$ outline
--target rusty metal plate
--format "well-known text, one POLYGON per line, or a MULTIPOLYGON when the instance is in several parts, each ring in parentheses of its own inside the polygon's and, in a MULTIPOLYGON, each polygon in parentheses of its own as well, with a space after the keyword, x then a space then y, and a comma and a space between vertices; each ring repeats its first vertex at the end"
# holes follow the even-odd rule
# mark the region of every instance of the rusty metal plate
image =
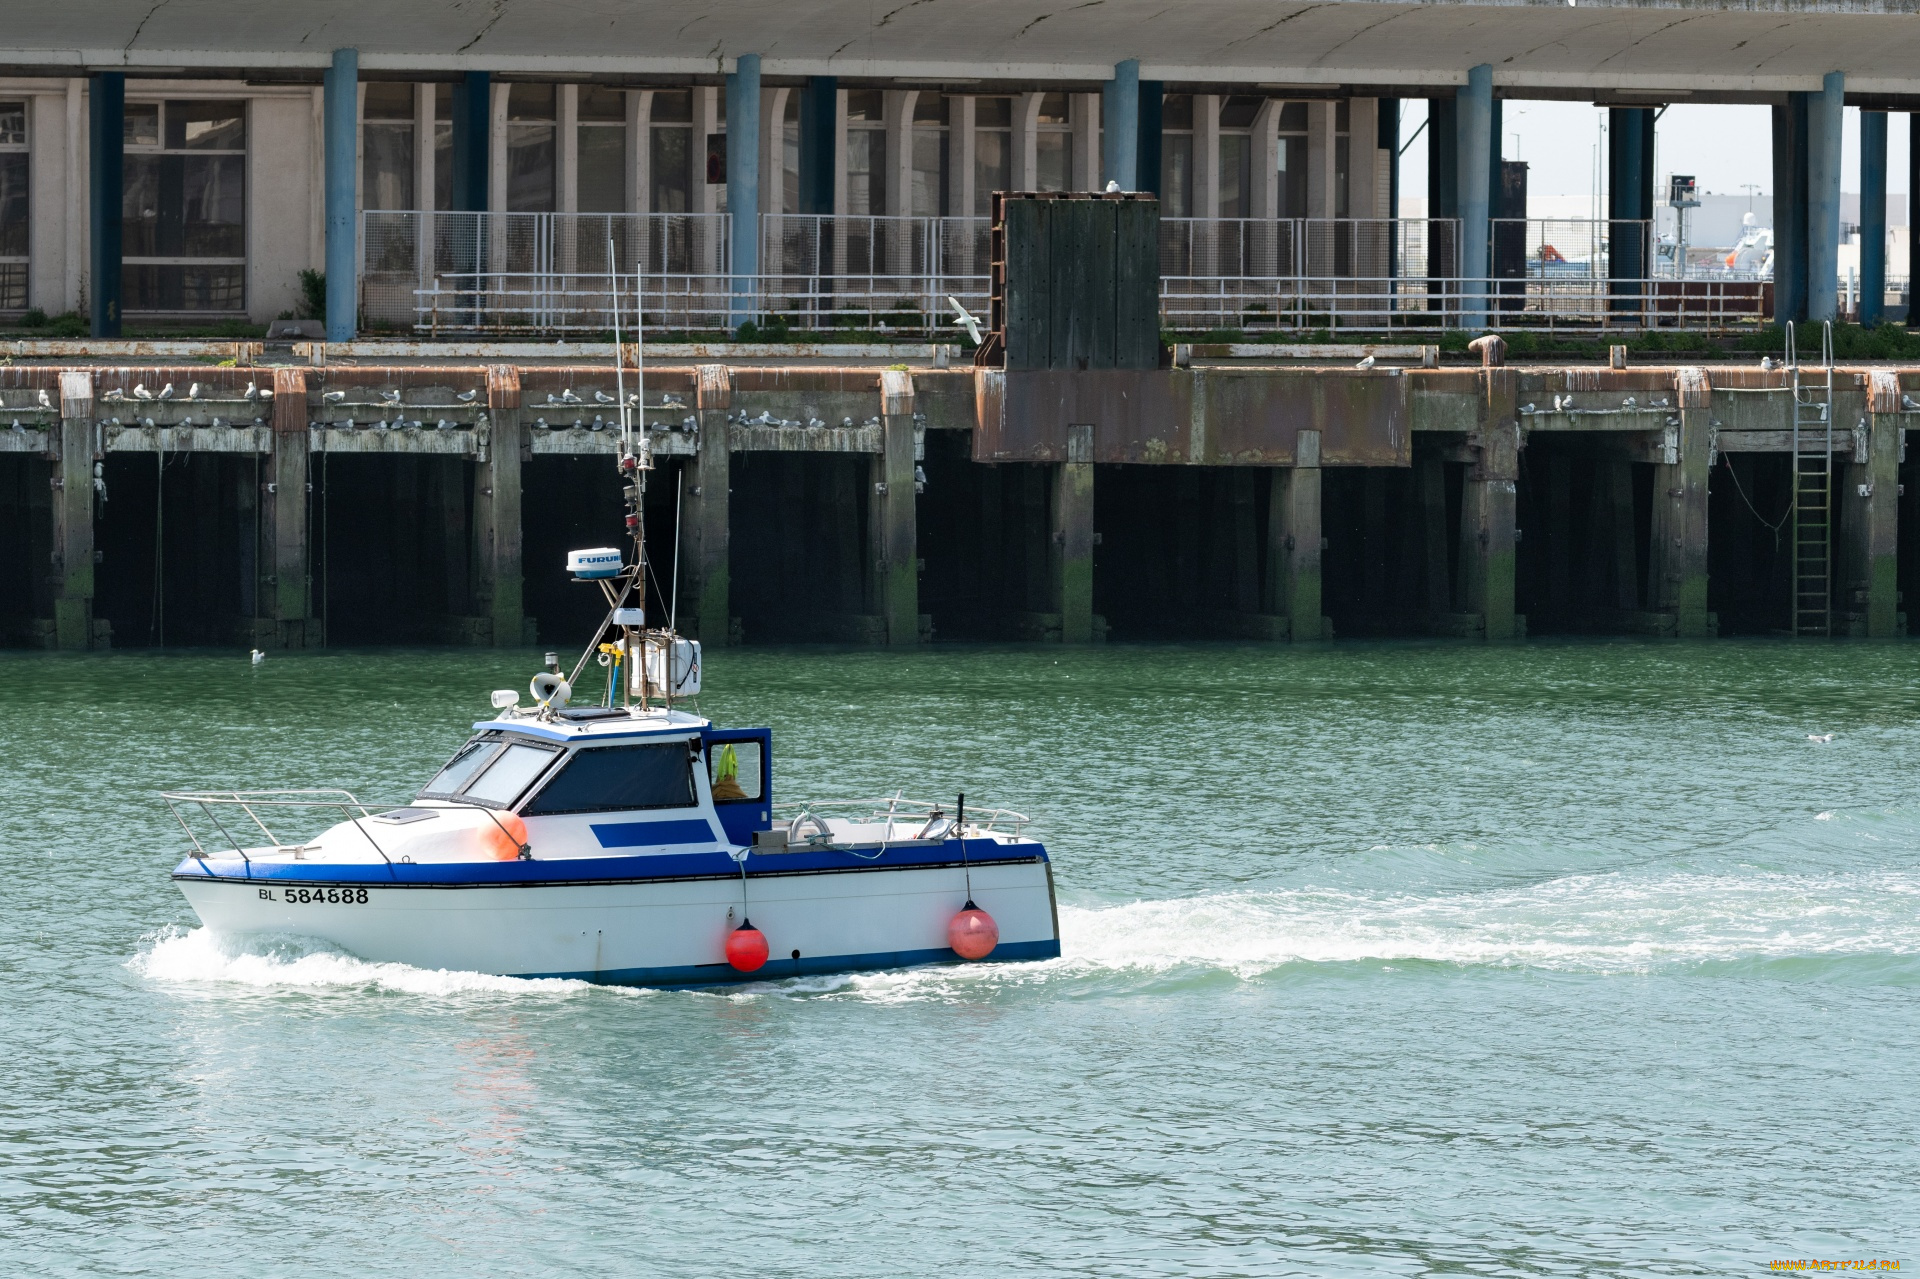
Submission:
POLYGON ((1291 466, 1300 430, 1320 430, 1322 465, 1406 466, 1412 464, 1408 380, 1399 370, 1176 369, 1172 370, 981 370, 976 373, 977 417, 973 457, 979 461, 1066 461, 1068 425, 1093 425, 1093 461, 1111 463, 1291 466))

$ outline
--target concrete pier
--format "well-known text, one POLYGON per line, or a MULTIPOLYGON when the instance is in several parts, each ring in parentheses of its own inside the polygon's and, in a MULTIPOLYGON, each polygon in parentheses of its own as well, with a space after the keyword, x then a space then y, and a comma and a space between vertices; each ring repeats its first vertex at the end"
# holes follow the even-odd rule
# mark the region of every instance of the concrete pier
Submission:
MULTIPOLYGON (((1151 636, 1289 639, 1420 634, 1499 641, 1562 632, 1698 637, 1783 631, 1791 580, 1778 529, 1789 515, 1790 377, 1755 367, 1428 367, 1413 350, 1375 368, 1252 362, 1093 372, 673 363, 647 369, 645 424, 655 463, 646 507, 657 613, 672 607, 676 501, 681 625, 710 644, 815 639, 909 645, 934 637, 1084 641, 1151 636)), ((229 643, 286 648, 381 641, 510 645, 561 639, 600 606, 563 580, 560 552, 618 537, 617 381, 607 364, 493 363, 15 367, 0 385, 0 524, 15 552, 0 623, 9 643, 74 648, 113 643, 229 643)), ((1920 369, 1835 370, 1834 633, 1879 638, 1904 634, 1903 580, 1920 580, 1920 506, 1901 492, 1920 369)))

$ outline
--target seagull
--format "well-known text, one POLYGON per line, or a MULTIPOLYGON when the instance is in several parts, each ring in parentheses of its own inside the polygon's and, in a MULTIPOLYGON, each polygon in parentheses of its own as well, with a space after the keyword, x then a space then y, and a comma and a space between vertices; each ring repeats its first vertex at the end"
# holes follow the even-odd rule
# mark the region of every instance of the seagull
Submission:
POLYGON ((53 408, 47 389, 42 388, 38 392, 38 403, 41 408, 53 408))
POLYGON ((402 392, 398 389, 381 392, 381 402, 387 405, 399 405, 402 401, 402 392))
POLYGON ((965 328, 974 345, 978 346, 982 344, 980 321, 960 304, 955 297, 949 295, 947 300, 956 314, 955 324, 965 328))
POLYGON ((823 428, 827 425, 823 420, 811 417, 806 420, 806 426, 810 429, 818 429, 823 428))
POLYGON ((466 391, 458 393, 455 397, 457 401, 466 404, 471 404, 476 400, 479 393, 477 389, 471 389, 466 391))
POLYGON ((571 388, 563 389, 561 396, 561 402, 570 405, 583 403, 581 399, 571 388))
POLYGON ((142 383, 137 383, 134 388, 133 393, 134 397, 139 400, 150 400, 154 398, 152 392, 148 391, 142 383))
POLYGON ((322 397, 325 402, 331 404, 340 404, 346 399, 346 393, 342 390, 331 391, 325 392, 322 397))
POLYGON ((604 405, 617 403, 617 398, 604 392, 604 390, 596 389, 594 392, 594 399, 596 403, 604 405))
POLYGON ((883 334, 890 334, 892 330, 891 326, 883 319, 876 323, 876 330, 883 334))
POLYGON ((1829 733, 1825 734, 1810 734, 1806 736, 1808 740, 1817 744, 1828 744, 1833 740, 1834 734, 1829 733))
POLYGON ((546 398, 546 404, 550 406, 557 404, 559 402, 556 396, 551 392, 549 392, 546 398))
POLYGON ((1562 411, 1565 406, 1565 398, 1557 394, 1553 400, 1553 411, 1558 412, 1562 411))
POLYGON ((157 397, 160 400, 168 400, 172 398, 174 394, 174 388, 172 382, 167 382, 162 389, 157 397))
POLYGON ((103 396, 103 400, 110 402, 119 402, 126 398, 124 390, 120 389, 114 389, 106 392, 103 396))
POLYGON ((1532 415, 1536 410, 1536 406, 1530 402, 1519 406, 1518 412, 1524 415, 1532 415))
POLYGON ((250 658, 251 664, 256 666, 261 664, 264 660, 266 655, 262 650, 255 648, 250 651, 250 658))
POLYGON ((1775 363, 1770 356, 1763 356, 1760 366, 1763 371, 1770 371, 1776 367, 1775 363))
POLYGON ((840 425, 843 428, 851 428, 853 425, 853 419, 849 416, 844 416, 840 425))
POLYGON ((1370 354, 1356 363, 1355 368, 1362 370, 1371 369, 1376 364, 1376 357, 1370 354))
POLYGON ((1920 401, 1916 401, 1913 396, 1904 394, 1903 393, 1901 402, 1903 410, 1911 411, 1920 410, 1920 401))
POLYGON ((1635 397, 1627 397, 1623 402, 1622 407, 1625 409, 1631 409, 1637 407, 1637 401, 1635 397))
POLYGON ((671 406, 685 407, 684 401, 679 395, 671 393, 663 393, 662 398, 662 407, 671 406))
POLYGON ((260 392, 255 382, 249 381, 242 397, 245 401, 251 402, 256 400, 259 396, 260 392))
POLYGON ((697 418, 692 416, 683 419, 681 424, 683 429, 687 431, 697 431, 697 418))
POLYGON ((544 418, 537 418, 534 424, 537 429, 547 429, 548 425, 544 418))
POLYGON ((195 400, 199 398, 202 390, 202 384, 193 381, 190 385, 187 398, 190 400, 195 400))
POLYGON ((440 430, 444 430, 451 429, 451 424, 445 419, 436 420, 435 429, 440 430))
POLYGON ((270 388, 264 388, 259 391, 259 398, 262 400, 270 400, 274 398, 274 391, 270 388))
MULTIPOLYGON (((641 404, 642 396, 638 391, 628 394, 626 402, 629 406, 636 405, 640 405, 643 409, 645 406, 641 404)), ((732 421, 732 415, 729 413, 728 421, 732 421)))
POLYGON ((877 415, 864 420, 863 426, 871 427, 880 425, 880 419, 877 415))
POLYGON ((591 430, 596 432, 603 430, 605 425, 604 418, 597 413, 589 428, 591 430))
POLYGON ((1121 188, 1117 180, 1109 179, 1104 189, 1107 194, 1115 194, 1121 192, 1121 188))

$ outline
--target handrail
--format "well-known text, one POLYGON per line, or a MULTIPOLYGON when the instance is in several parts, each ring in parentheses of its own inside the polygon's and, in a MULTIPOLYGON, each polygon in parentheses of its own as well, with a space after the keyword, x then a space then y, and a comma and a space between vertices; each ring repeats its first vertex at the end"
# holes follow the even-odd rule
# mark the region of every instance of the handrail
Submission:
MULTIPOLYGON (((897 795, 870 799, 827 799, 773 805, 773 813, 793 812, 796 819, 808 816, 819 817, 819 809, 866 809, 870 821, 891 821, 907 814, 925 817, 936 811, 944 811, 944 803, 903 799, 897 795)), ((966 810, 967 828, 995 832, 1001 821, 1010 822, 1016 835, 1034 819, 1009 809, 978 809, 970 804, 966 810)))

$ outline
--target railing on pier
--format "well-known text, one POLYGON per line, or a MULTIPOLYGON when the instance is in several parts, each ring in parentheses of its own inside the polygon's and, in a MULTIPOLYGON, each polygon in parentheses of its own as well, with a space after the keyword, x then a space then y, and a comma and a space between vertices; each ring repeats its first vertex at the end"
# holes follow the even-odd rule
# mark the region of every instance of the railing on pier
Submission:
MULTIPOLYGON (((728 215, 419 213, 368 211, 361 311, 368 321, 432 336, 606 333, 639 310, 652 330, 730 331, 746 320, 816 335, 850 330, 930 336, 954 333, 949 297, 984 317, 989 286, 986 219, 768 215, 760 218, 760 272, 735 276, 728 257, 728 215)), ((1460 279, 1460 224, 1448 219, 1163 219, 1159 246, 1162 323, 1180 331, 1438 330, 1462 327, 1560 332, 1670 328, 1720 330, 1763 325, 1771 311, 1770 282, 1727 274, 1702 279, 1612 278, 1614 238, 1649 235, 1649 224, 1612 220, 1494 220, 1489 248, 1495 279, 1460 279)))

